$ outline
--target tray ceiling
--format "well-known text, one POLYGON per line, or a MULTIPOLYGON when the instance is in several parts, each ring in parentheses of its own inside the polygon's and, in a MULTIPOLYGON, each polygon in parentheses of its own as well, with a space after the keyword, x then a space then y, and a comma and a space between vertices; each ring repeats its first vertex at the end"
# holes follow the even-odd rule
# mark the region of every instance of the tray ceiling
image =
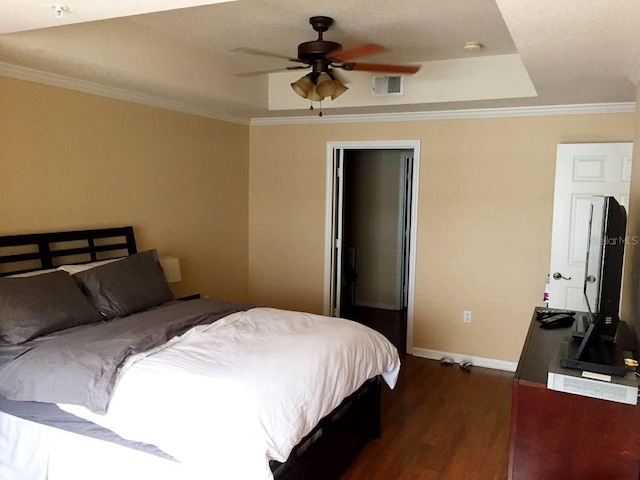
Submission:
POLYGON ((640 4, 634 1, 607 3, 597 0, 539 0, 532 2, 509 0, 440 1, 436 0, 368 1, 363 0, 312 2, 308 0, 243 0, 219 3, 190 0, 148 0, 131 3, 120 0, 89 0, 66 4, 70 11, 58 19, 50 5, 30 0, 9 0, 0 30, 7 33, 0 35, 0 74, 29 78, 85 90, 90 86, 96 93, 127 92, 131 99, 158 99, 160 104, 204 115, 244 119, 308 114, 309 101, 301 99, 287 86, 296 75, 277 73, 246 78, 237 74, 280 68, 290 65, 285 59, 261 57, 235 51, 239 48, 254 48, 294 57, 298 43, 316 39, 307 19, 314 15, 329 15, 336 21, 324 38, 342 43, 345 48, 364 43, 379 43, 388 50, 362 60, 377 63, 414 63, 423 66, 418 75, 405 77, 405 97, 371 97, 371 74, 345 72, 350 90, 334 101, 323 102, 323 108, 332 113, 365 113, 433 111, 475 108, 634 102, 640 72, 640 4), (470 53, 461 48, 466 41, 481 41, 484 49, 470 53))

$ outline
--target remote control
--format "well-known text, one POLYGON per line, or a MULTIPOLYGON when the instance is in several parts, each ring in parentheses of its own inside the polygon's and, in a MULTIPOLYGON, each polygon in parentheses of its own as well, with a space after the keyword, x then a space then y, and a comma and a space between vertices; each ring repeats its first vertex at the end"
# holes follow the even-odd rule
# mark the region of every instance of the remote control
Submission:
POLYGON ((540 319, 540 327, 546 329, 550 329, 570 327, 574 321, 574 317, 570 315, 562 314, 556 314, 556 315, 545 317, 540 319))
POLYGON ((565 310, 549 309, 538 309, 536 312, 536 316, 537 318, 541 318, 550 316, 555 315, 560 315, 560 314, 569 316, 573 316, 577 313, 574 311, 565 310))

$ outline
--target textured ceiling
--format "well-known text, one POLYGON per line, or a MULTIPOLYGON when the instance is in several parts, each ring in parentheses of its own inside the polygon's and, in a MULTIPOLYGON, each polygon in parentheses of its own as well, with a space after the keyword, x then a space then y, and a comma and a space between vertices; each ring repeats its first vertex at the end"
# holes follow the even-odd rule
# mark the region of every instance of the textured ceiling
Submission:
MULTIPOLYGON (((334 113, 363 113, 440 110, 535 105, 559 105, 634 101, 640 73, 640 2, 633 0, 606 2, 599 0, 471 0, 386 0, 326 0, 320 4, 306 0, 244 0, 185 8, 181 7, 213 2, 187 0, 138 1, 139 11, 147 11, 155 5, 163 11, 131 16, 122 0, 85 0, 60 19, 55 18, 49 6, 30 0, 6 0, 16 4, 0 27, 22 25, 23 31, 0 35, 0 61, 6 66, 23 67, 69 79, 78 80, 188 106, 215 115, 244 118, 307 114, 308 102, 299 99, 300 109, 269 111, 268 82, 284 81, 278 74, 243 78, 236 74, 286 67, 287 60, 261 57, 233 51, 238 48, 255 48, 286 56, 295 56, 298 43, 316 38, 307 20, 312 15, 330 15, 336 21, 324 38, 342 43, 346 48, 363 43, 380 43, 388 49, 383 53, 362 59, 368 62, 421 63, 420 82, 407 78, 407 88, 412 89, 412 103, 382 102, 353 92, 369 88, 370 77, 348 73, 351 98, 363 98, 361 104, 344 107, 336 99, 334 113), (505 98, 473 92, 459 77, 477 73, 472 70, 497 64, 481 57, 518 56, 534 92, 505 98), (469 89, 468 94, 439 98, 428 94, 443 80, 469 89), (462 51, 463 43, 472 40, 481 41, 486 47, 473 55, 462 51), (35 29, 44 9, 50 16, 46 23, 57 27, 35 29), (78 23, 78 18, 99 19, 110 19, 78 23), (434 78, 446 71, 450 78, 434 78), (441 67, 461 64, 464 68, 441 67)), ((498 77, 500 72, 485 72, 498 77)))
POLYGON ((54 1, 48 2, 42 2, 38 0, 2 0, 3 13, 0 25, 0 34, 11 33, 35 29, 129 16, 153 12, 165 11, 235 0, 138 0, 134 2, 127 0, 85 0, 81 2, 54 1))

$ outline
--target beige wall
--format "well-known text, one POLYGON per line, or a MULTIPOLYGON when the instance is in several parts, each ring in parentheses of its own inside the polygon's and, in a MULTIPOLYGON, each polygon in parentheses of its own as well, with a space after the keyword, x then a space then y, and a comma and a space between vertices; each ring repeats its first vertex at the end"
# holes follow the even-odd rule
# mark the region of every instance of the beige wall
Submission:
POLYGON ((255 126, 251 128, 249 202, 249 294, 251 301, 287 308, 322 312, 323 286, 326 145, 328 141, 421 140, 421 153, 414 340, 413 346, 517 362, 534 304, 540 304, 549 263, 556 145, 563 142, 629 141, 633 138, 634 114, 609 114, 516 118, 389 123, 276 126, 255 126), (473 311, 472 324, 462 323, 463 310, 473 311))
POLYGON ((623 285, 622 313, 621 317, 633 325, 637 334, 640 334, 640 244, 635 240, 640 240, 640 108, 637 107, 640 103, 640 84, 638 84, 635 121, 634 147, 632 177, 631 182, 627 229, 627 239, 633 240, 627 243, 625 254, 625 273, 623 285))
POLYGON ((123 225, 134 225, 140 249, 157 248, 160 253, 180 257, 184 281, 173 286, 177 295, 199 292, 216 298, 246 300, 247 293, 248 203, 248 151, 249 127, 8 78, 0 76, 0 235, 123 225))
MULTIPOLYGON (((176 294, 199 292, 218 298, 243 300, 294 309, 322 312, 326 145, 328 141, 417 139, 422 141, 414 346, 513 361, 517 360, 533 305, 539 304, 548 267, 556 143, 566 142, 628 141, 636 137, 635 159, 640 153, 640 114, 593 115, 419 122, 259 127, 248 127, 32 83, 0 77, 0 235, 19 233, 132 224, 136 229, 140 249, 152 248, 181 257, 184 281, 176 286, 176 294), (473 323, 462 324, 462 310, 473 311, 473 323)), ((628 251, 624 311, 638 319, 640 283, 632 266, 635 253, 628 251)), ((634 212, 640 205, 640 169, 634 169, 629 224, 631 233, 640 233, 634 212)))

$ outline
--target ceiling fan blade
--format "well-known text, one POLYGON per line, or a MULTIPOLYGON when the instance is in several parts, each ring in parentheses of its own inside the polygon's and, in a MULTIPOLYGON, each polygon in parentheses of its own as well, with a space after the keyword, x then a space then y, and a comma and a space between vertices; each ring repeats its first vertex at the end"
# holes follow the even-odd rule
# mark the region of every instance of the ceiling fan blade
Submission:
POLYGON ((330 57, 338 61, 346 61, 357 58, 382 52, 385 51, 385 47, 375 44, 363 44, 351 48, 333 53, 330 54, 330 57))
POLYGON ((310 68, 310 65, 302 65, 298 66, 294 66, 286 67, 286 70, 292 70, 305 69, 310 68))
POLYGON ((362 71, 377 72, 400 73, 413 74, 419 71, 421 66, 407 65, 379 64, 363 63, 357 62, 359 63, 351 63, 343 64, 342 66, 345 70, 362 71))
POLYGON ((296 62, 303 62, 302 60, 295 58, 291 58, 287 56, 275 53, 264 51, 257 49, 247 48, 243 47, 239 47, 232 50, 233 52, 237 52, 242 53, 254 55, 263 56, 274 58, 279 58, 296 62))

